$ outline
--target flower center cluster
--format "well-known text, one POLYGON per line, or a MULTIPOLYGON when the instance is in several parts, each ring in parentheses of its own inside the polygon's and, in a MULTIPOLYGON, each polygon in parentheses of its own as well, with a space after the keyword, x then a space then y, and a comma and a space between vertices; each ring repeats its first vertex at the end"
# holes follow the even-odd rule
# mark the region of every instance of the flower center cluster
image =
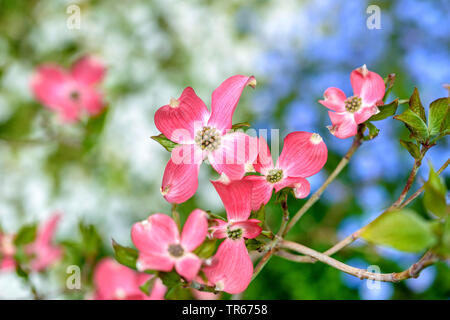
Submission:
POLYGON ((69 96, 72 101, 78 101, 80 97, 80 93, 76 90, 74 90, 70 92, 69 96))
POLYGON ((203 129, 197 132, 196 136, 195 137, 195 143, 203 150, 209 151, 213 151, 217 149, 220 145, 221 141, 221 135, 215 128, 207 127, 203 127, 203 129))
POLYGON ((271 169, 266 177, 266 180, 271 183, 276 183, 282 180, 283 176, 283 171, 280 169, 271 169))
POLYGON ((357 96, 354 96, 349 98, 344 101, 346 110, 352 113, 357 112, 360 108, 362 103, 362 99, 361 98, 357 96))
POLYGON ((182 256, 184 252, 184 250, 181 245, 177 244, 171 244, 170 246, 169 244, 168 250, 169 254, 174 257, 177 258, 182 256))
POLYGON ((228 228, 227 230, 227 234, 228 238, 233 239, 231 240, 236 240, 241 238, 243 233, 242 229, 239 228, 235 229, 232 230, 228 228))

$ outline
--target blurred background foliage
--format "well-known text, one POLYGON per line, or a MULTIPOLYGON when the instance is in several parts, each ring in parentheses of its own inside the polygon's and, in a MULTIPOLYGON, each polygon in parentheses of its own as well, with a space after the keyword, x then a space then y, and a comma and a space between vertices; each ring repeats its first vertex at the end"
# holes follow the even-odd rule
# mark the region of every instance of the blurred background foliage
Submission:
MULTIPOLYGON (((32 276, 37 286, 49 298, 61 298, 66 265, 80 264, 88 280, 93 266, 100 257, 112 254, 111 239, 130 245, 130 225, 155 212, 170 213, 170 206, 159 194, 161 178, 169 154, 149 137, 158 133, 153 121, 154 110, 181 94, 184 87, 191 86, 208 105, 212 91, 226 78, 235 74, 253 74, 259 82, 255 90, 245 89, 233 122, 250 121, 255 129, 280 129, 280 139, 293 130, 320 132, 331 152, 325 169, 311 179, 312 191, 318 188, 349 147, 352 139, 339 140, 328 133, 325 127, 329 122, 326 109, 317 103, 326 88, 336 86, 350 94, 349 72, 363 64, 383 76, 393 72, 398 76, 390 98, 408 98, 417 85, 424 105, 449 94, 441 85, 450 81, 450 26, 448 22, 449 2, 445 0, 353 1, 208 1, 140 0, 126 1, 0 0, 0 222, 4 231, 15 232, 24 224, 43 220, 56 210, 64 213, 56 238, 67 246, 66 257, 57 271, 32 276), (33 99, 29 86, 31 73, 41 63, 52 62, 68 67, 78 58, 87 53, 100 57, 107 65, 107 76, 102 85, 107 107, 101 115, 72 125, 62 124, 56 116, 33 99), (366 9, 371 3, 381 7, 381 29, 368 30, 366 9), (67 6, 77 3, 82 11, 80 30, 67 28, 67 6)), ((401 122, 388 118, 376 124, 381 130, 377 138, 364 144, 343 173, 327 190, 321 199, 290 233, 290 238, 319 250, 325 250, 375 217, 399 195, 414 161, 397 140, 408 135, 401 122)), ((450 297, 450 266, 442 262, 424 270, 420 277, 396 284, 382 283, 378 289, 369 290, 365 282, 322 264, 298 264, 274 257, 241 297, 248 299, 445 299, 450 297)), ((356 241, 353 245, 338 254, 337 258, 355 266, 379 265, 383 272, 401 271, 418 259, 418 255, 356 241)), ((183 220, 196 207, 224 214, 220 200, 208 180, 217 176, 206 166, 201 169, 199 188, 195 197, 179 207, 183 220)), ((0 298, 30 298, 29 289, 13 274, 1 273, 0 278, 0 298)), ((449 139, 444 139, 425 156, 438 168, 447 160, 449 155, 449 139)), ((268 223, 274 228, 278 227, 281 210, 274 203, 266 208, 268 223)), ((413 190, 422 184, 428 175, 428 165, 425 160, 413 190)), ((419 198, 411 205, 418 213, 427 216, 419 198)), ((291 214, 305 201, 289 198, 291 214)), ((70 292, 69 298, 81 297, 70 292)))

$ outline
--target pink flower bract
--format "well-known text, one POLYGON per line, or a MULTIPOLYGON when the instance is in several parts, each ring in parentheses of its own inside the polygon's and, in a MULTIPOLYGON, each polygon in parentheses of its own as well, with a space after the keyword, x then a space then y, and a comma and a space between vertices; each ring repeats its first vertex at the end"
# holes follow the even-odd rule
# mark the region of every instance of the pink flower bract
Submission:
POLYGON ((174 266, 178 274, 190 281, 195 278, 199 271, 202 263, 201 259, 192 253, 204 240, 208 231, 207 212, 197 209, 191 213, 186 222, 180 237, 179 231, 175 223, 171 217, 160 213, 153 214, 148 219, 133 225, 131 233, 132 240, 139 251, 139 257, 137 263, 137 268, 139 271, 150 270, 157 270, 166 272, 171 271, 174 266))
POLYGON ((31 88, 37 100, 49 108, 56 111, 65 122, 73 122, 78 120, 82 112, 86 112, 91 115, 96 115, 102 110, 103 106, 102 96, 95 86, 103 80, 105 72, 105 68, 100 61, 90 56, 85 56, 76 62, 69 72, 56 65, 52 64, 47 64, 40 66, 32 77, 31 82, 31 88))
POLYGON ((310 193, 310 184, 305 178, 313 175, 320 171, 327 161, 327 147, 318 134, 298 131, 288 134, 284 140, 284 146, 277 162, 274 166, 269 148, 266 141, 261 137, 259 140, 259 151, 258 158, 254 166, 255 170, 263 175, 262 176, 254 175, 245 176, 244 180, 253 181, 253 188, 251 205, 253 210, 259 209, 262 204, 267 204, 271 198, 273 188, 277 192, 286 187, 294 188, 294 192, 297 198, 304 198, 310 193))
POLYGON ((204 268, 204 272, 209 281, 215 285, 217 289, 232 294, 236 294, 244 291, 248 286, 251 280, 253 273, 253 265, 245 244, 245 239, 251 239, 257 237, 263 229, 257 224, 261 222, 254 219, 248 219, 251 212, 252 182, 240 180, 226 183, 219 181, 212 181, 212 182, 224 204, 228 220, 227 222, 219 219, 215 220, 217 225, 212 228, 212 235, 216 238, 224 238, 212 260, 211 265, 204 268))
POLYGON ((228 133, 232 126, 232 117, 242 92, 247 85, 254 87, 256 83, 254 77, 250 76, 235 75, 227 79, 212 93, 211 114, 202 100, 197 96, 192 88, 186 88, 178 99, 172 99, 169 104, 162 107, 155 112, 155 125, 166 137, 179 145, 172 150, 171 158, 166 166, 161 187, 161 192, 167 201, 173 203, 181 203, 189 199, 196 192, 198 185, 198 174, 200 165, 206 158, 219 174, 225 173, 231 180, 239 180, 245 175, 245 165, 253 162, 257 155, 256 148, 251 148, 253 138, 241 132, 228 133))
POLYGON ((137 272, 129 268, 118 263, 111 258, 103 258, 97 265, 94 272, 94 282, 96 290, 94 299, 99 300, 163 300, 167 290, 160 279, 156 279, 149 296, 140 290, 139 286, 142 285, 152 277, 152 275, 137 272))
POLYGON ((328 88, 324 94, 324 100, 320 100, 319 103, 332 110, 328 112, 333 126, 328 127, 331 133, 337 137, 343 139, 357 135, 357 125, 363 123, 373 115, 379 112, 377 105, 382 104, 382 99, 385 93, 385 87, 384 80, 378 74, 368 70, 365 64, 361 67, 356 69, 351 72, 350 79, 354 94, 352 97, 347 98, 344 92, 338 88, 332 87, 328 88))

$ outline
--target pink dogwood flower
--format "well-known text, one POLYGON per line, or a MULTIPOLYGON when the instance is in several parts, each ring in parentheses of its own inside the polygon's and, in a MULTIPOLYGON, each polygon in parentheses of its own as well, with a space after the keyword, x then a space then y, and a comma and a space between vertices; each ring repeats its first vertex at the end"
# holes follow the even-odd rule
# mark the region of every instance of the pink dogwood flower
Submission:
POLYGON ((186 88, 178 99, 172 99, 169 104, 162 107, 155 112, 155 125, 168 139, 179 144, 172 151, 171 157, 165 169, 162 183, 161 192, 167 201, 173 203, 181 203, 193 196, 197 189, 200 164, 206 159, 219 174, 225 173, 231 180, 240 180, 246 172, 246 164, 253 162, 257 155, 256 147, 252 149, 252 138, 241 132, 228 132, 232 127, 232 117, 243 90, 248 85, 253 87, 257 84, 253 76, 234 75, 225 81, 212 93, 211 114, 208 110, 204 102, 197 96, 192 88, 186 88))
MULTIPOLYGON (((62 255, 62 248, 59 246, 52 245, 52 238, 59 220, 60 218, 60 214, 55 214, 49 220, 39 227, 36 238, 33 242, 25 246, 25 253, 31 257, 30 264, 30 268, 34 271, 41 271, 45 269, 61 259, 62 255)), ((16 264, 14 257, 16 249, 14 242, 16 235, 12 234, 13 235, 0 234, 0 257, 1 261, 0 265, 0 269, 9 270, 16 268, 16 264)))
POLYGON ((153 288, 149 295, 144 294, 139 287, 152 278, 152 275, 137 272, 129 268, 118 263, 111 258, 103 258, 98 264, 95 269, 94 274, 95 293, 94 298, 96 300, 163 300, 167 289, 159 278, 155 280, 153 288))
POLYGON ((365 64, 363 66, 352 71, 350 77, 351 84, 353 89, 354 95, 348 98, 343 91, 337 88, 333 87, 328 88, 324 94, 324 100, 320 100, 319 103, 332 110, 328 112, 332 123, 328 128, 332 134, 339 138, 343 139, 357 135, 357 125, 363 123, 373 115, 379 112, 378 105, 382 104, 382 99, 385 93, 385 83, 381 76, 374 72, 368 70, 365 64))
POLYGON ((310 185, 306 177, 309 177, 319 172, 327 161, 327 148, 319 134, 299 131, 288 134, 284 140, 284 145, 281 153, 275 165, 274 165, 268 145, 264 138, 260 137, 259 142, 259 151, 258 158, 254 166, 255 170, 263 175, 262 176, 254 175, 245 176, 244 180, 253 182, 252 203, 252 210, 258 210, 262 204, 267 204, 271 198, 273 188, 277 192, 286 187, 294 188, 294 193, 297 198, 305 198, 310 192, 310 185))
POLYGON ((204 241, 208 231, 207 213, 196 208, 189 216, 185 224, 180 237, 179 231, 175 223, 172 218, 166 215, 159 213, 150 216, 148 219, 133 225, 131 233, 132 240, 139 251, 139 257, 137 263, 137 267, 138 271, 153 270, 157 270, 166 272, 171 271, 174 266, 177 273, 190 282, 198 273, 203 261, 192 252, 204 241))
POLYGON ((224 238, 212 260, 211 265, 204 268, 203 270, 208 280, 215 285, 217 289, 232 294, 236 294, 244 291, 248 286, 251 280, 253 272, 253 265, 245 244, 245 239, 252 239, 256 237, 261 233, 262 229, 258 224, 261 221, 254 219, 248 219, 251 212, 252 182, 240 180, 242 181, 212 181, 215 188, 224 203, 228 221, 224 221, 219 219, 215 220, 217 225, 211 228, 213 237, 220 239, 224 238))
POLYGON ((31 88, 37 100, 50 109, 56 111, 65 122, 74 122, 80 118, 81 113, 86 112, 91 115, 96 115, 103 109, 103 101, 102 94, 98 91, 96 87, 103 79, 105 72, 105 66, 98 60, 90 56, 85 56, 76 62, 69 72, 57 65, 51 64, 44 64, 37 69, 31 80, 31 88))

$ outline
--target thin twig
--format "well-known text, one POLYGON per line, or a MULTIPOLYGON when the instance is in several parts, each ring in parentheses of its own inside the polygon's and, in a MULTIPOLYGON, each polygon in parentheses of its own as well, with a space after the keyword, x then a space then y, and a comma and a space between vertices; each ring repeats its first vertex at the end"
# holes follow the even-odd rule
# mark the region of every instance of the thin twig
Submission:
POLYGON ((312 195, 294 216, 289 223, 284 231, 283 236, 287 234, 289 231, 308 210, 311 206, 317 202, 322 194, 331 182, 335 180, 335 179, 348 163, 350 159, 361 144, 363 140, 362 128, 358 132, 358 133, 355 137, 351 147, 350 148, 334 170, 326 180, 322 186, 312 195))
POLYGON ((181 225, 180 218, 179 214, 177 210, 177 204, 173 203, 171 213, 172 211, 172 217, 176 224, 179 230, 180 228, 181 230, 181 225))
MULTIPOLYGON (((423 269, 437 261, 437 256, 430 251, 427 252, 421 259, 406 270, 398 273, 378 273, 370 272, 366 270, 350 266, 315 250, 294 242, 284 240, 280 243, 283 248, 295 251, 304 255, 309 256, 333 267, 339 270, 362 279, 365 279, 388 282, 396 282, 410 278, 414 278, 418 276, 423 269)), ((287 258, 287 254, 282 257, 287 258)))

